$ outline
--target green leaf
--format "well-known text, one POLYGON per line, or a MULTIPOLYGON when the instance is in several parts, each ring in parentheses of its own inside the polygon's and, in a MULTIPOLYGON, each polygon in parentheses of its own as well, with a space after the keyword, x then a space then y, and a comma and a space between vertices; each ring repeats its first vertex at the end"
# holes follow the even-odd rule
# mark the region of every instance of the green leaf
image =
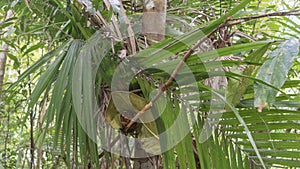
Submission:
MULTIPOLYGON (((58 140, 58 135, 61 131, 60 130, 63 119, 69 112, 70 114, 72 104, 71 97, 71 76, 75 61, 78 57, 79 51, 83 43, 77 40, 74 40, 69 48, 63 63, 54 86, 53 92, 49 106, 54 106, 54 111, 50 113, 53 114, 49 118, 47 122, 50 123, 53 116, 56 111, 55 132, 54 140, 54 144, 55 146, 58 140)), ((63 133, 65 134, 68 132, 66 131, 63 133)))
POLYGON ((180 127, 178 126, 176 135, 179 135, 174 137, 182 138, 182 136, 184 136, 182 140, 176 145, 176 149, 179 162, 181 168, 196 168, 195 159, 194 161, 193 145, 192 141, 191 134, 190 132, 187 133, 184 129, 191 127, 189 125, 187 113, 185 108, 183 108, 184 106, 182 102, 181 107, 179 107, 179 104, 176 98, 173 103, 178 106, 175 107, 175 110, 180 110, 178 113, 177 120, 179 121, 180 127))
POLYGON ((236 118, 237 119, 233 119, 236 120, 244 127, 244 131, 245 131, 249 140, 248 144, 253 147, 258 158, 260 162, 264 169, 266 168, 266 167, 262 158, 258 150, 256 143, 253 138, 251 133, 245 121, 244 122, 244 118, 240 115, 238 111, 231 103, 227 102, 225 98, 220 94, 214 91, 208 87, 204 86, 203 87, 208 89, 209 90, 224 102, 233 112, 236 118))
MULTIPOLYGON (((298 111, 286 110, 274 109, 276 110, 263 110, 262 112, 258 112, 253 109, 251 110, 244 110, 240 111, 240 115, 248 125, 253 137, 257 145, 259 153, 266 164, 269 165, 279 164, 285 166, 293 166, 287 162, 289 162, 292 160, 297 161, 300 157, 300 152, 296 151, 299 147, 298 143, 300 139, 299 134, 291 132, 294 131, 299 130, 300 125, 296 122, 300 120, 300 116, 298 111), (278 158, 279 161, 274 161, 274 157, 278 158)), ((238 120, 235 119, 235 114, 232 112, 223 113, 222 119, 219 123, 223 126, 227 126, 221 129, 225 131, 230 131, 228 137, 239 146, 242 147, 244 152, 251 155, 248 157, 252 160, 257 158, 252 155, 256 152, 251 146, 248 137, 244 131, 244 127, 239 124, 238 120), (233 119, 236 123, 231 123, 233 119)))
POLYGON ((44 47, 44 43, 41 42, 37 44, 32 46, 23 53, 23 56, 25 56, 35 50, 40 49, 43 45, 44 47))
MULTIPOLYGON (((277 49, 271 53, 268 60, 262 65, 257 74, 256 78, 268 83, 275 87, 280 89, 283 85, 286 80, 288 72, 292 66, 294 58, 298 56, 299 44, 298 40, 292 39, 287 41, 286 41, 280 45, 278 49, 277 49)), ((272 105, 275 101, 275 98, 277 91, 267 86, 255 82, 254 86, 255 92, 254 91, 255 97, 255 102, 254 100, 255 107, 258 107, 258 111, 262 111, 263 108, 267 106, 268 107, 272 105)))
POLYGON ((30 97, 29 107, 32 108, 37 102, 39 98, 42 94, 43 92, 47 87, 47 86, 51 85, 58 70, 64 58, 66 53, 62 53, 59 58, 55 60, 52 64, 42 75, 39 80, 30 97))
MULTIPOLYGON (((235 106, 238 104, 239 104, 240 100, 245 92, 246 92, 246 90, 249 86, 251 84, 251 80, 247 78, 236 79, 230 78, 228 81, 228 85, 226 89, 226 97, 227 101, 231 103, 235 106), (240 92, 235 92, 238 91, 240 92)), ((262 47, 258 49, 249 56, 248 55, 247 60, 250 60, 254 62, 258 62, 262 59, 268 48, 270 44, 267 44, 262 47)), ((248 66, 243 72, 236 67, 232 67, 235 69, 231 70, 231 71, 235 73, 242 73, 248 76, 254 75, 256 67, 252 66, 248 66)))
MULTIPOLYGON (((157 107, 158 111, 159 112, 163 112, 160 116, 160 121, 157 122, 157 126, 159 133, 161 133, 165 131, 170 127, 171 127, 175 120, 176 120, 176 116, 173 109, 173 104, 171 101, 171 96, 169 92, 167 94, 166 101, 163 101, 159 100, 155 103, 155 107, 157 107)), ((175 159, 175 154, 173 149, 171 149, 163 153, 163 163, 165 168, 175 169, 176 168, 176 164, 174 163, 175 159)), ((172 145, 171 140, 173 138, 173 134, 169 132, 167 132, 166 135, 161 135, 160 138, 160 145, 162 150, 166 149, 167 147, 172 145)))
POLYGON ((73 41, 71 40, 69 41, 67 41, 55 50, 53 51, 51 51, 37 61, 31 66, 27 69, 19 76, 17 81, 12 84, 8 89, 9 90, 13 89, 14 88, 23 80, 29 75, 34 72, 41 68, 42 65, 49 61, 55 56, 61 53, 69 47, 69 44, 73 41))
MULTIPOLYGON (((97 71, 100 64, 103 58, 108 51, 110 43, 97 31, 86 43, 82 48, 76 61, 72 74, 72 97, 73 105, 79 121, 83 128, 88 134, 92 139, 96 139, 95 122, 94 115, 96 112, 95 108, 97 104, 95 94, 95 80, 97 71)), ((101 83, 101 79, 98 79, 99 83, 101 83)))
POLYGON ((3 30, 5 28, 9 27, 11 25, 15 23, 13 22, 8 22, 7 20, 2 24, 0 24, 0 29, 3 30))
POLYGON ((10 59, 14 61, 14 65, 15 63, 17 67, 14 69, 17 69, 20 65, 19 61, 17 57, 18 56, 16 56, 12 54, 8 53, 7 55, 10 59))

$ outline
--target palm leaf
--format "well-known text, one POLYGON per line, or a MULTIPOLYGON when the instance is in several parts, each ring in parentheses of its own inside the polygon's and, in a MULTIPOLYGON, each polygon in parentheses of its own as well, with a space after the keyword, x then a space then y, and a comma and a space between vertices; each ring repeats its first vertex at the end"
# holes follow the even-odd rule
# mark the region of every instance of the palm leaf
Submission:
MULTIPOLYGON (((300 120, 299 111, 284 110, 276 109, 272 109, 270 110, 265 110, 261 112, 257 112, 256 110, 246 110, 240 111, 240 114, 249 128, 256 143, 258 150, 263 158, 264 162, 269 165, 279 166, 283 167, 285 166, 294 167, 298 167, 300 164, 299 162, 300 154, 298 151, 299 147, 299 135, 296 133, 292 133, 293 130, 298 130, 300 125, 296 122, 300 120)), ((222 130, 228 132, 228 137, 239 146, 242 150, 248 154, 250 159, 256 161, 257 157, 253 155, 255 151, 251 147, 247 136, 242 128, 243 128, 235 118, 234 112, 227 112, 223 114, 220 124, 225 126, 222 130)))

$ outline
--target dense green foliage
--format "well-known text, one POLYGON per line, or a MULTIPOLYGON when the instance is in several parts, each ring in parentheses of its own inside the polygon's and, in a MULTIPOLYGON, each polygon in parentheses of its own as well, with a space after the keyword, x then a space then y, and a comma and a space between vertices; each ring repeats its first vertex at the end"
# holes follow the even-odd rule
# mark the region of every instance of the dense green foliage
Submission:
POLYGON ((300 167, 300 98, 299 91, 300 75, 299 42, 300 6, 299 1, 267 0, 220 1, 174 0, 167 1, 167 34, 164 41, 154 42, 144 37, 139 29, 143 6, 139 0, 123 1, 123 8, 109 7, 109 1, 87 0, 68 1, 48 0, 0 1, 0 32, 1 42, 8 44, 6 71, 1 97, 0 118, 0 168, 130 168, 136 165, 137 161, 123 154, 113 154, 120 150, 111 151, 110 141, 122 139, 119 133, 124 133, 128 136, 127 147, 134 148, 130 139, 151 137, 155 140, 139 142, 144 153, 157 155, 151 159, 157 168, 294 168, 300 167), (127 132, 124 117, 119 114, 120 109, 110 101, 110 97, 117 97, 117 103, 129 113, 130 102, 140 110, 156 95, 152 92, 166 89, 150 111, 144 112, 152 115, 140 119, 142 123, 136 124, 127 132), (186 56, 185 67, 180 68, 174 81, 164 88, 171 74, 186 56), (11 9, 15 13, 13 18, 5 19, 6 12, 11 9), (125 97, 127 86, 130 92, 130 99, 125 97), (159 135, 169 129, 173 131, 163 135, 159 135), (155 150, 167 150, 160 154, 155 150), (180 125, 172 128, 175 121, 180 125), (127 18, 133 23, 128 25, 127 18), (128 86, 124 85, 129 78, 128 86), (158 114, 159 118, 152 121, 158 114))

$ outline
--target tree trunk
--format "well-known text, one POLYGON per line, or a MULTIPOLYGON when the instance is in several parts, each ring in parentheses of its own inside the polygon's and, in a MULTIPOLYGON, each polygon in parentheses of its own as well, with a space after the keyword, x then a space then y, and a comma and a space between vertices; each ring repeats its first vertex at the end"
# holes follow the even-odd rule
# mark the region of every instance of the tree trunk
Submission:
POLYGON ((143 10, 142 27, 142 33, 148 38, 152 40, 159 41, 163 40, 165 36, 166 18, 166 6, 167 0, 144 0, 143 10))
MULTIPOLYGON (((7 57, 8 45, 4 42, 2 42, 1 48, 2 52, 0 52, 0 96, 3 94, 1 94, 2 92, 2 87, 4 80, 5 66, 7 57)), ((6 12, 5 20, 9 19, 9 18, 13 17, 13 9, 12 11, 11 9, 6 12)), ((4 32, 11 28, 12 28, 12 26, 8 26, 10 27, 4 28, 4 32)))
MULTIPOLYGON (((156 41, 161 41, 165 38, 166 18, 166 8, 167 0, 144 0, 143 8, 142 29, 142 33, 149 39, 156 41)), ((133 168, 136 169, 149 168, 153 169, 159 167, 157 162, 159 158, 158 156, 153 156, 144 151, 138 143, 136 145, 136 154, 144 154, 141 156, 149 155, 149 157, 143 158, 138 158, 134 160, 134 164, 133 168)))
POLYGON ((2 92, 2 88, 4 80, 5 66, 7 58, 7 52, 6 52, 8 49, 8 45, 4 42, 3 41, 1 48, 3 52, 0 52, 0 95, 3 95, 1 94, 2 92))

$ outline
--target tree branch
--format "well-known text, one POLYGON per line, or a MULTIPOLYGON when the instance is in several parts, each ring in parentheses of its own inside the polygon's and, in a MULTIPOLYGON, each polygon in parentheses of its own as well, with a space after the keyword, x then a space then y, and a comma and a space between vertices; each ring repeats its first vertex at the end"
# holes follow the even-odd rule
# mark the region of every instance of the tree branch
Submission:
POLYGON ((228 20, 233 22, 228 23, 228 25, 237 25, 243 23, 241 22, 246 22, 252 20, 258 19, 266 17, 270 17, 283 16, 300 16, 300 10, 294 10, 294 11, 278 12, 263 14, 254 16, 250 16, 241 18, 232 18, 228 20))
MULTIPOLYGON (((130 124, 129 122, 127 126, 126 125, 125 132, 133 125, 133 123, 137 121, 139 117, 153 106, 153 105, 159 98, 162 94, 171 84, 175 77, 178 73, 180 69, 183 65, 186 60, 190 57, 197 47, 205 41, 205 37, 201 40, 188 51, 184 56, 171 75, 171 76, 166 83, 162 86, 160 90, 157 94, 149 103, 145 105, 143 109, 137 113, 135 117, 131 119, 130 124)), ((208 37, 212 35, 220 28, 226 26, 239 24, 243 22, 261 18, 265 17, 282 16, 296 16, 300 15, 299 10, 294 10, 296 11, 278 12, 270 13, 254 16, 245 17, 241 18, 227 18, 223 24, 222 24, 217 28, 209 33, 206 37, 208 37), (233 21, 234 22, 229 22, 229 21, 233 21)))
POLYGON ((153 106, 153 105, 159 98, 163 93, 171 84, 175 77, 186 61, 194 52, 196 48, 206 40, 206 37, 209 37, 216 32, 219 28, 224 26, 227 22, 227 20, 217 28, 211 32, 205 37, 203 38, 198 42, 190 49, 186 52, 179 64, 177 65, 167 82, 163 85, 162 86, 160 90, 157 94, 149 103, 145 105, 143 109, 136 114, 134 118, 132 118, 130 122, 128 124, 125 129, 125 133, 133 124, 133 123, 137 121, 139 117, 153 106))
MULTIPOLYGON (((149 103, 145 105, 143 109, 136 114, 130 121, 127 125, 125 129, 125 132, 127 132, 129 128, 133 125, 133 123, 137 121, 139 117, 152 107, 153 105, 159 98, 163 93, 171 84, 186 60, 193 54, 195 50, 199 45, 205 41, 205 36, 202 40, 201 40, 188 51, 184 56, 171 75, 171 76, 166 83, 162 86, 160 90, 157 94, 149 103)), ((300 13, 296 13, 300 11, 300 10, 294 10, 296 11, 279 12, 269 13, 255 16, 251 16, 242 18, 227 18, 223 24, 222 24, 217 28, 211 32, 206 37, 208 37, 214 34, 219 28, 230 25, 234 25, 239 24, 243 22, 252 20, 266 17, 281 16, 296 16, 300 15, 300 13), (234 22, 229 22, 232 21, 234 22)))

